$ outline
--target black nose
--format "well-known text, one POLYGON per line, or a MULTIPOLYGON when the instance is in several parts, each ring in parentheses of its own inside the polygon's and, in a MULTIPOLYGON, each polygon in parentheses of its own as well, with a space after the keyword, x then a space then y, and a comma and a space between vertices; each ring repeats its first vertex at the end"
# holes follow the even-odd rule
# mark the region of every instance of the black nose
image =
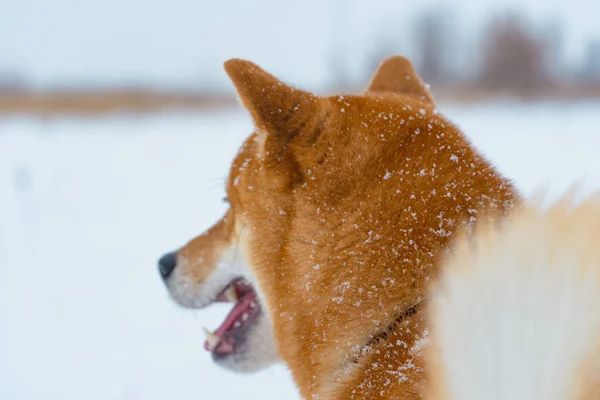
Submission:
POLYGON ((159 271, 163 279, 168 278, 177 265, 177 260, 175 252, 171 252, 164 255, 160 258, 158 262, 159 266, 159 271))

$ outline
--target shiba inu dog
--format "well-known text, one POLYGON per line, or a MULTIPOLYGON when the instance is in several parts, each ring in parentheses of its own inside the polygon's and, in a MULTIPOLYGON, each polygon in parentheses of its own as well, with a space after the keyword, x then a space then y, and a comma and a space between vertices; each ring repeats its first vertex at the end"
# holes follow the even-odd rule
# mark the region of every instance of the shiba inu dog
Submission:
POLYGON ((206 347, 218 363, 234 370, 255 371, 281 359, 288 365, 304 399, 420 398, 424 380, 420 350, 427 332, 423 307, 429 280, 436 275, 441 259, 451 244, 454 231, 473 229, 478 220, 505 214, 519 198, 510 182, 499 174, 452 123, 440 114, 429 91, 406 58, 393 57, 383 62, 365 94, 323 97, 287 85, 249 61, 233 59, 224 64, 243 104, 254 120, 255 130, 243 144, 231 167, 226 189, 230 207, 224 217, 205 233, 160 261, 160 271, 173 299, 184 306, 198 309, 224 299, 236 303, 219 329, 207 333, 206 347))
POLYGON ((450 261, 442 267, 441 276, 432 289, 430 310, 430 342, 427 349, 428 400, 512 399, 517 400, 588 400, 600 398, 600 229, 600 201, 592 198, 578 205, 562 200, 548 207, 533 203, 518 208, 508 217, 497 223, 480 225, 472 237, 460 240, 454 248, 450 261))

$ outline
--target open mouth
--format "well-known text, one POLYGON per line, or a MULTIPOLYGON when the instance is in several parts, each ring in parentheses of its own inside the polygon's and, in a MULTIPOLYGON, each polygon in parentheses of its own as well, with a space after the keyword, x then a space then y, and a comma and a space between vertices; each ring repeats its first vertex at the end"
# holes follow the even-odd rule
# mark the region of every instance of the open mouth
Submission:
POLYGON ((257 294, 249 283, 243 279, 237 279, 232 282, 226 287, 222 293, 217 296, 214 302, 233 302, 234 306, 219 327, 213 332, 205 328, 206 340, 204 346, 206 350, 212 352, 214 357, 225 356, 234 352, 239 344, 245 340, 245 336, 261 312, 260 306, 257 300, 257 294))

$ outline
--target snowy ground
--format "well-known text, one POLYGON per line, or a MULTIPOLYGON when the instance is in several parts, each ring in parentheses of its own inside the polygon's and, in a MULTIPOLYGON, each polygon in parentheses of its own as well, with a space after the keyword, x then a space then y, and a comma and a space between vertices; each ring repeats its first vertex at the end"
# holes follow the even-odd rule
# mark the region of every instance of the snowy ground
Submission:
MULTIPOLYGON (((215 327, 227 310, 221 305, 199 313, 180 309, 169 300, 156 271, 155 262, 161 253, 175 248, 210 225, 223 211, 223 181, 231 158, 250 129, 249 121, 243 113, 227 113, 204 116, 167 115, 141 118, 120 117, 98 120, 31 119, 21 118, 0 120, 0 337, 0 398, 7 400, 28 399, 196 399, 211 396, 221 400, 247 398, 267 399, 298 398, 288 373, 282 366, 250 376, 233 375, 214 366, 202 347, 201 326, 215 327)), ((442 110, 458 122, 482 151, 527 194, 545 186, 555 195, 579 181, 587 191, 600 187, 600 104, 558 105, 505 105, 472 107, 448 107, 442 110)))

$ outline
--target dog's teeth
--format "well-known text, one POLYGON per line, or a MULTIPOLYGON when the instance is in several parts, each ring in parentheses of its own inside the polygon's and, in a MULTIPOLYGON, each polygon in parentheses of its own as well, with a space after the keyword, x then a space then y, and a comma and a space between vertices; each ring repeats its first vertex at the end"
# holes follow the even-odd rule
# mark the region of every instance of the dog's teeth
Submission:
POLYGON ((238 321, 236 321, 233 325, 234 328, 239 328, 241 325, 242 324, 238 321))
POLYGON ((242 315, 242 321, 246 321, 249 317, 250 316, 246 313, 242 315))
POLYGON ((230 286, 229 286, 225 292, 225 296, 227 300, 227 301, 235 303, 238 301, 238 298, 236 290, 234 286, 232 285, 230 286))
POLYGON ((204 332, 206 336, 206 340, 208 344, 209 350, 212 351, 219 343, 221 339, 218 335, 213 333, 206 328, 203 328, 204 332))
POLYGON ((254 302, 251 302, 250 304, 250 308, 256 308, 257 306, 258 305, 254 302))

